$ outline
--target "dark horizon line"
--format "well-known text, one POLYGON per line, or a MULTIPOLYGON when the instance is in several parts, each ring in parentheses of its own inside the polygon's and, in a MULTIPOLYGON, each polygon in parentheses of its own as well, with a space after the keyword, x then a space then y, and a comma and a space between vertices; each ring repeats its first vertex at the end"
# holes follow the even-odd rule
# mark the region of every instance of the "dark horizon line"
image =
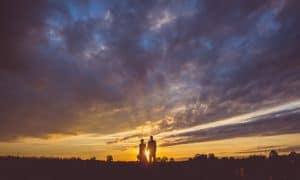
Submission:
MULTIPOLYGON (((225 159, 232 159, 239 160, 253 158, 257 157, 262 158, 269 159, 270 157, 269 155, 257 154, 251 154, 247 156, 217 156, 213 153, 203 154, 198 153, 191 157, 185 157, 175 158, 166 156, 158 157, 159 159, 166 157, 169 159, 167 160, 173 159, 177 162, 183 162, 191 160, 195 160, 198 156, 201 159, 220 159, 218 160, 225 159), (211 158, 210 155, 214 155, 211 158)), ((84 159, 79 157, 64 157, 52 156, 54 157, 48 156, 29 156, 23 155, 25 156, 13 155, 0 155, 0 160, 3 159, 26 159, 45 160, 72 160, 91 161, 89 160, 108 162, 104 159, 97 159, 96 156, 92 156, 89 158, 84 159)), ((286 153, 278 153, 278 157, 287 157, 292 153, 294 152, 296 155, 300 157, 300 152, 291 151, 292 152, 286 153)), ((126 161, 122 160, 115 160, 111 162, 138 162, 138 160, 130 160, 126 161)))

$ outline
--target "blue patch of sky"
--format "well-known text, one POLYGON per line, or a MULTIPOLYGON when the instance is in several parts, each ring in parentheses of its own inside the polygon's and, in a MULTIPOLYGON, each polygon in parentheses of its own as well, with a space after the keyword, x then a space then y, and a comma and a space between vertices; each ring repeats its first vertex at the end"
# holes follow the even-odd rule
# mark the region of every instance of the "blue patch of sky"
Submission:
POLYGON ((255 48, 262 47, 268 42, 266 38, 269 38, 274 35, 279 31, 281 27, 281 23, 276 19, 278 13, 276 9, 269 9, 263 13, 259 16, 254 24, 249 30, 246 34, 238 36, 233 36, 229 37, 224 40, 223 45, 224 48, 228 48, 240 50, 247 50, 247 51, 251 48, 255 48))
POLYGON ((234 66, 231 64, 221 64, 223 65, 218 65, 216 66, 214 71, 215 77, 217 79, 214 79, 218 82, 223 83, 221 82, 226 81, 231 80, 229 79, 237 73, 235 72, 238 72, 240 67, 238 66, 234 66))
POLYGON ((66 25, 67 21, 63 14, 58 13, 54 13, 54 14, 46 19, 46 23, 49 27, 53 28, 57 28, 58 29, 62 28, 66 25))
POLYGON ((83 11, 78 8, 78 4, 73 3, 75 2, 69 1, 68 0, 67 5, 68 9, 71 17, 73 21, 75 21, 79 20, 85 16, 87 15, 83 12, 83 11))
MULTIPOLYGON (((47 43, 41 43, 37 44, 37 46, 35 48, 36 52, 40 54, 41 58, 42 57, 52 57, 55 53, 57 56, 59 51, 56 50, 58 50, 56 44, 55 46, 55 42, 50 41, 47 43)), ((48 58, 44 58, 46 59, 48 58)))
MULTIPOLYGON (((236 36, 230 37, 225 40, 224 41, 221 49, 220 49, 218 57, 223 58, 224 55, 226 58, 226 53, 232 51, 234 51, 239 54, 242 54, 242 58, 240 59, 235 59, 237 60, 246 62, 251 59, 255 56, 257 55, 257 48, 260 49, 263 47, 257 43, 258 39, 256 34, 251 32, 252 33, 247 34, 243 36, 236 36)), ((235 57, 238 58, 239 56, 235 57)))
POLYGON ((243 35, 237 36, 232 36, 225 39, 223 43, 223 48, 234 49, 241 51, 242 50, 246 50, 248 51, 249 49, 257 47, 262 45, 264 44, 259 45, 258 42, 261 39, 259 39, 256 31, 251 31, 248 33, 243 35))
POLYGON ((108 8, 106 2, 101 1, 103 2, 101 2, 93 0, 94 1, 90 1, 89 6, 89 13, 90 17, 97 17, 101 16, 101 17, 105 16, 106 13, 108 8))
POLYGON ((57 33, 57 31, 53 29, 49 29, 46 33, 47 39, 48 39, 48 43, 50 47, 58 47, 63 45, 64 43, 63 39, 59 33, 58 31, 57 33))
POLYGON ((244 37, 234 36, 232 37, 231 37, 225 40, 223 45, 225 48, 238 49, 242 48, 244 47, 246 43, 246 38, 244 37))
POLYGON ((202 8, 200 7, 204 7, 202 5, 202 1, 196 0, 187 0, 183 1, 180 1, 180 4, 176 3, 176 6, 174 7, 171 6, 171 8, 177 12, 179 16, 180 15, 192 15, 197 11, 201 11, 202 8))
POLYGON ((69 1, 66 1, 66 5, 68 8, 70 14, 73 21, 86 20, 90 18, 100 17, 101 16, 103 17, 107 11, 107 5, 105 1, 98 1, 92 0, 85 3, 77 3, 71 0, 67 0, 69 1))
POLYGON ((95 33, 93 36, 94 41, 97 43, 102 43, 104 40, 105 39, 103 35, 99 33, 95 33))
POLYGON ((143 49, 148 50, 153 50, 155 49, 162 44, 161 41, 161 39, 156 35, 152 33, 146 33, 141 37, 140 41, 140 45, 143 49))
POLYGON ((110 37, 105 35, 100 32, 95 32, 93 35, 93 40, 96 45, 108 45, 106 44, 110 43, 110 37))
POLYGON ((199 40, 202 46, 203 46, 207 49, 210 50, 214 48, 213 42, 209 39, 207 38, 200 38, 199 40))
POLYGON ((45 35, 48 40, 49 45, 52 46, 59 46, 63 44, 63 38, 61 34, 62 29, 66 26, 67 22, 67 20, 64 16, 64 15, 58 12, 55 12, 45 20, 45 21, 47 25, 47 30, 45 31, 45 35))
POLYGON ((206 58, 210 55, 212 50, 214 49, 214 45, 213 42, 210 38, 204 37, 198 37, 200 38, 195 38, 189 41, 189 43, 187 47, 184 51, 186 51, 186 52, 185 56, 193 58, 197 58, 201 57, 200 59, 206 58))
POLYGON ((274 9, 270 9, 265 12, 260 16, 258 18, 253 27, 249 29, 248 33, 241 35, 237 36, 233 36, 226 38, 223 42, 222 48, 235 50, 239 52, 239 53, 243 53, 243 59, 240 59, 246 61, 250 59, 251 59, 264 51, 265 47, 267 47, 269 43, 270 43, 269 38, 273 37, 273 35, 277 34, 280 29, 281 25, 276 19, 277 13, 274 9))
POLYGON ((257 23, 256 24, 257 29, 260 35, 265 36, 270 36, 277 32, 278 32, 279 28, 280 30, 281 24, 276 20, 277 12, 274 10, 270 10, 266 12, 261 16, 260 16, 257 23))

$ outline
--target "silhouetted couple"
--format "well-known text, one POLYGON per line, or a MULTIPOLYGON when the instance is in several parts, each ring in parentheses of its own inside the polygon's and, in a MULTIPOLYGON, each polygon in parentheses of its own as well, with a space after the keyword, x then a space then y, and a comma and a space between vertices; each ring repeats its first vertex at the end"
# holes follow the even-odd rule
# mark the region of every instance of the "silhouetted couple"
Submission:
POLYGON ((139 153, 138 158, 141 163, 146 163, 147 161, 146 151, 148 151, 149 155, 149 163, 155 162, 156 158, 156 142, 153 138, 153 136, 150 136, 150 140, 149 140, 146 148, 146 144, 144 143, 144 139, 141 139, 141 142, 139 146, 139 153))

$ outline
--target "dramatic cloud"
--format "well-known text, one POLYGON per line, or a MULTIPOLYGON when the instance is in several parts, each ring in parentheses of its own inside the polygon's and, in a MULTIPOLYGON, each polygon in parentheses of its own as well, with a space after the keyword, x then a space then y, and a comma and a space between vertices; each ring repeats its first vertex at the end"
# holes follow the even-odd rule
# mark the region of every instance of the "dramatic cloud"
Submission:
MULTIPOLYGON (((33 1, 11 1, 5 0, 0 3, 1 20, 0 91, 0 115, 0 141, 14 140, 21 137, 46 137, 52 134, 68 134, 72 135, 84 133, 111 134, 136 130, 127 136, 109 142, 121 142, 133 138, 141 137, 146 134, 159 134, 169 131, 189 128, 285 104, 293 103, 300 99, 300 48, 298 40, 300 33, 300 3, 295 0, 280 0, 276 1, 258 0, 242 2, 233 0, 225 1, 199 1, 191 0, 183 1, 135 0, 121 1, 109 0, 69 1, 71 0, 37 2, 33 1), (145 125, 151 129, 142 130, 145 125)), ((255 117, 261 119, 245 124, 234 124, 177 135, 174 141, 165 141, 164 146, 184 143, 205 141, 245 136, 279 134, 300 132, 299 111, 283 109, 279 112, 285 114, 277 116, 277 112, 255 117)))
POLYGON ((279 107, 276 111, 276 108, 265 114, 263 112, 259 113, 259 112, 231 118, 232 119, 223 120, 212 123, 205 124, 191 128, 175 131, 168 133, 162 134, 160 135, 169 140, 162 144, 162 146, 169 146, 179 144, 183 144, 197 142, 201 142, 218 140, 237 137, 258 136, 268 136, 294 133, 298 133, 300 128, 299 113, 299 104, 295 107, 288 107, 291 108, 287 110, 283 107, 279 107))

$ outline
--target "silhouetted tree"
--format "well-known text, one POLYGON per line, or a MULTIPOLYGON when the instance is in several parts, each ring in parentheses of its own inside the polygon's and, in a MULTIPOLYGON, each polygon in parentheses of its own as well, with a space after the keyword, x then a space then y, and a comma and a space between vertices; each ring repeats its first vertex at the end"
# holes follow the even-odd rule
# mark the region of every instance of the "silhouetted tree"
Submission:
POLYGON ((271 150, 269 154, 269 158, 277 158, 278 156, 278 152, 274 150, 271 150))
POLYGON ((206 159, 207 159, 207 155, 205 154, 196 154, 193 159, 196 160, 198 160, 203 159, 201 160, 206 159))
POLYGON ((113 160, 113 156, 111 155, 107 155, 106 160, 108 162, 112 162, 113 160))
POLYGON ((291 163, 295 163, 296 160, 298 155, 297 154, 297 153, 293 151, 291 152, 290 152, 288 156, 291 163))
POLYGON ((263 155, 251 155, 247 158, 251 159, 260 160, 266 159, 267 158, 263 155))
POLYGON ((291 152, 290 152, 288 156, 293 158, 294 157, 298 156, 297 155, 297 153, 293 151, 291 152))
POLYGON ((210 153, 209 155, 208 153, 208 158, 211 159, 216 159, 215 155, 213 154, 215 153, 210 153))
POLYGON ((96 161, 96 157, 91 157, 90 160, 94 161, 95 159, 96 161))
POLYGON ((161 158, 161 162, 164 163, 168 161, 168 157, 164 156, 161 158))

